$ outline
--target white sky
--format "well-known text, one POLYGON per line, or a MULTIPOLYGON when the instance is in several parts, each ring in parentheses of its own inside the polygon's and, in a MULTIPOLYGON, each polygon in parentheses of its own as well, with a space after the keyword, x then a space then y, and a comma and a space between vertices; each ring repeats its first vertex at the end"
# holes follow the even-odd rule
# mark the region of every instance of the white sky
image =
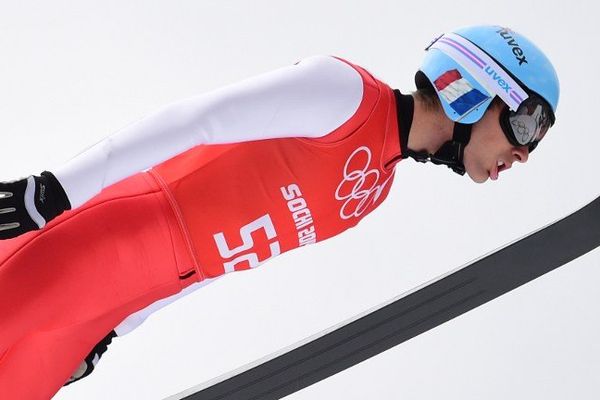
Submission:
MULTIPOLYGON (((395 182, 387 201, 356 228, 321 244, 282 255, 254 271, 229 275, 155 314, 137 330, 115 341, 93 375, 59 392, 55 399, 162 399, 308 336, 460 265, 580 207, 599 194, 597 157, 600 140, 596 129, 596 73, 600 68, 597 2, 587 1, 430 2, 277 0, 229 1, 63 1, 41 2, 0 0, 0 129, 4 153, 0 160, 3 181, 53 168, 123 126, 169 102, 288 64, 311 54, 334 54, 355 62, 395 88, 413 90, 413 77, 428 43, 437 34, 465 24, 498 23, 524 33, 541 46, 555 63, 562 85, 557 124, 528 162, 502 174, 499 182, 477 185, 442 168, 405 161, 398 165, 395 182)), ((289 397, 293 399, 417 399, 596 398, 600 371, 599 250, 501 298, 345 372, 289 397)))

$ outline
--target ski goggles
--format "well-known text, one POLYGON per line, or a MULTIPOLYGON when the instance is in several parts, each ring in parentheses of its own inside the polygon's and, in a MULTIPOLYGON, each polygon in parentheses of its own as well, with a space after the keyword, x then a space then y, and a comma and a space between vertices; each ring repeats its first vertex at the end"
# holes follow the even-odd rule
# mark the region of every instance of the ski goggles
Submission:
POLYGON ((543 138, 550 127, 554 124, 555 120, 554 114, 552 110, 545 100, 534 94, 530 94, 519 106, 516 111, 512 111, 509 106, 505 106, 500 115, 500 124, 503 131, 510 143, 516 146, 528 146, 530 153, 543 138))

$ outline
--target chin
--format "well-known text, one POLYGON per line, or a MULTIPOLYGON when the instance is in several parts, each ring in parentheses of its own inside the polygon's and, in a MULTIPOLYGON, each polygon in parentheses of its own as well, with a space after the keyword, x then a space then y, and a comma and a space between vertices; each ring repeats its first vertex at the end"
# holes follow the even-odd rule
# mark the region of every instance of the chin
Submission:
POLYGON ((489 174, 476 174, 471 172, 467 170, 468 171, 466 171, 468 175, 473 182, 481 184, 487 181, 489 177, 489 174))
POLYGON ((466 173, 473 182, 478 183, 483 183, 487 181, 489 177, 489 172, 484 168, 476 163, 471 162, 472 160, 468 158, 466 154, 463 159, 463 164, 465 168, 466 173))

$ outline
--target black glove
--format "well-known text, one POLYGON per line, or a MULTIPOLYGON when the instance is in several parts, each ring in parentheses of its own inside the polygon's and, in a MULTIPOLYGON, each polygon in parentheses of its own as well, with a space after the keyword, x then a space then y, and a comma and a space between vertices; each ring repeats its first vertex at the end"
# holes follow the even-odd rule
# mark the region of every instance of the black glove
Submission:
POLYGON ((15 237, 29 231, 41 229, 48 222, 66 210, 71 208, 67 195, 59 182, 51 172, 45 171, 39 176, 32 175, 26 178, 8 182, 0 182, 0 239, 6 239, 15 237))
POLYGON ((94 347, 88 355, 82 362, 76 371, 72 375, 69 379, 63 386, 67 386, 72 383, 82 379, 92 373, 95 367, 98 363, 103 354, 107 351, 108 345, 111 344, 113 338, 118 336, 114 330, 113 330, 102 340, 94 347))

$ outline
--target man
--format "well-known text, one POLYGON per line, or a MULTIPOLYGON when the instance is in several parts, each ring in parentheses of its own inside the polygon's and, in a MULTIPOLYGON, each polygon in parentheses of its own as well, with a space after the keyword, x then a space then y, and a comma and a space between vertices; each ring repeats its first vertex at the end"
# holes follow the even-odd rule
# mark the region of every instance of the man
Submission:
POLYGON ((134 329, 152 312, 229 272, 253 268, 280 253, 329 238, 355 225, 385 200, 393 180, 395 164, 406 157, 446 165, 459 174, 467 173, 475 183, 496 179, 515 162, 525 162, 554 122, 559 93, 558 78, 548 58, 528 39, 506 28, 474 25, 439 37, 431 45, 416 77, 417 93, 405 96, 350 62, 331 56, 313 56, 293 65, 171 105, 99 142, 56 170, 0 185, 0 238, 0 260, 0 390, 8 398, 33 399, 51 397, 62 385, 89 375, 113 338, 134 329))

